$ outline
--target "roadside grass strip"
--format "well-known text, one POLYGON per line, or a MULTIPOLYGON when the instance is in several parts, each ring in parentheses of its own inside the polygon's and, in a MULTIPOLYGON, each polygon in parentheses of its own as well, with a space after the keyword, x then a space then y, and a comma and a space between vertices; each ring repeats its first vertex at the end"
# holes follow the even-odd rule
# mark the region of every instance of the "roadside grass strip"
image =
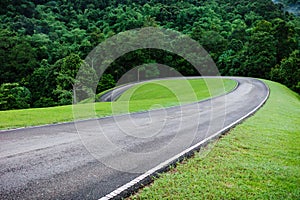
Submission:
POLYGON ((212 142, 197 153, 193 158, 185 160, 167 173, 162 174, 150 185, 142 189, 135 195, 128 199, 300 199, 300 96, 279 83, 269 81, 265 81, 270 87, 270 97, 264 106, 254 115, 233 129, 217 141, 212 142))
MULTIPOLYGON (((84 111, 91 107, 91 103, 84 103, 76 106, 79 111, 82 110, 82 112, 76 113, 76 119, 85 119, 109 116, 117 114, 121 114, 130 113, 178 105, 182 103, 189 103, 220 95, 233 90, 236 86, 236 82, 229 79, 207 79, 206 81, 222 83, 223 84, 215 84, 216 87, 207 88, 205 80, 201 79, 179 80, 163 80, 140 84, 127 91, 115 102, 102 102, 92 103, 95 109, 94 113, 84 111), (188 94, 187 91, 193 91, 188 94), (197 97, 192 98, 193 95, 197 97)), ((72 105, 63 106, 44 108, 26 109, 18 110, 0 111, 0 129, 4 129, 24 127, 57 123, 74 121, 72 105)))

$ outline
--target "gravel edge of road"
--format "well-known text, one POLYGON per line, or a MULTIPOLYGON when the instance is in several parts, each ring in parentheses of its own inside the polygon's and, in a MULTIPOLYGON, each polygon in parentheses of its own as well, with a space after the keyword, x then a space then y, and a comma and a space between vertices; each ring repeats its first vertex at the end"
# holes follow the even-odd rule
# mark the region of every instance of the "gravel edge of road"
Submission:
MULTIPOLYGON (((263 80, 255 79, 263 83, 267 91, 267 95, 261 103, 251 111, 239 119, 224 128, 213 135, 198 143, 169 159, 139 176, 133 180, 127 183, 98 200, 102 200, 123 199, 128 197, 136 192, 141 188, 153 182, 153 177, 158 177, 160 173, 167 172, 172 166, 176 166, 177 163, 184 160, 185 158, 189 158, 193 156, 195 152, 200 151, 200 149, 204 147, 211 142, 226 134, 229 130, 242 123, 246 119, 255 114, 267 101, 270 95, 270 90, 267 84, 262 81, 263 80)), ((237 86, 231 91, 225 94, 219 96, 225 95, 235 90, 239 84, 237 80, 237 86)), ((207 100, 201 100, 206 101, 207 100)))

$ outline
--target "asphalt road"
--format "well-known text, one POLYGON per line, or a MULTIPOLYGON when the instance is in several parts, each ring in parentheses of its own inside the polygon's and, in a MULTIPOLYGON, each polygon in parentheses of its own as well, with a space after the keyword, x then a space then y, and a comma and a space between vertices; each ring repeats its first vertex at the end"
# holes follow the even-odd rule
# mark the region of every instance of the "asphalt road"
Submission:
POLYGON ((210 136, 240 118, 248 114, 265 100, 268 94, 268 88, 259 80, 247 78, 233 78, 239 82, 239 86, 231 93, 202 102, 159 110, 79 122, 20 129, 0 132, 0 199, 98 199, 104 196, 156 166, 202 140, 210 136))

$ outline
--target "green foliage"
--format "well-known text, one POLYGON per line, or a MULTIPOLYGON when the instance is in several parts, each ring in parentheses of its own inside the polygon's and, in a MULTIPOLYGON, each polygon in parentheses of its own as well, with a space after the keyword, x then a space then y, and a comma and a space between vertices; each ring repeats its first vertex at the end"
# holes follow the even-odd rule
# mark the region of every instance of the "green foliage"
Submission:
MULTIPOLYGON (((133 97, 136 100, 131 100, 127 102, 128 98, 128 94, 123 94, 117 102, 100 102, 92 104, 96 111, 92 113, 85 111, 90 109, 91 105, 90 102, 83 104, 76 104, 76 110, 80 110, 82 112, 77 113, 79 119, 87 119, 95 117, 95 112, 97 117, 110 116, 114 114, 122 114, 130 112, 136 112, 151 109, 156 109, 155 105, 160 105, 160 107, 167 107, 184 103, 209 98, 213 95, 220 95, 231 90, 235 87, 236 82, 232 80, 226 80, 210 79, 205 81, 212 81, 212 86, 209 91, 203 79, 195 79, 193 80, 189 80, 190 85, 186 85, 186 83, 184 88, 182 83, 188 81, 182 80, 175 80, 163 81, 162 83, 172 86, 176 94, 185 97, 185 99, 177 99, 172 92, 170 93, 166 88, 158 87, 159 91, 155 91, 148 85, 141 84, 138 90, 133 97), (193 94, 186 95, 191 88, 192 87, 196 94, 197 99, 193 98, 193 94), (130 109, 124 105, 125 102, 130 104, 130 109), (145 94, 148 94, 150 98, 144 98, 145 94), (163 92, 164 97, 162 98, 161 93, 163 92), (180 102, 180 100, 187 100, 184 102, 180 102), (225 84, 217 84, 221 82, 225 84), (124 98, 123 95, 127 95, 124 98)), ((1 121, 0 122, 0 129, 4 129, 29 126, 71 121, 74 121, 73 108, 72 104, 65 106, 60 106, 45 108, 39 108, 15 110, 1 111, 0 114, 1 121)), ((53 102, 52 98, 44 99, 42 98, 35 102, 44 105, 53 102)), ((18 86, 16 84, 8 84, 12 87, 18 86)), ((61 101, 67 100, 70 98, 61 98, 61 101)), ((156 82, 155 86, 160 82, 156 82)), ((68 95, 67 93, 61 95, 68 95)))
POLYGON ((56 69, 48 63, 49 62, 45 59, 41 61, 40 67, 36 69, 33 73, 30 78, 30 86, 32 94, 33 107, 44 107, 57 105, 56 104, 54 99, 57 98, 53 95, 53 91, 56 89, 57 85, 56 78, 57 78, 56 69), (45 102, 45 98, 49 100, 49 102, 45 102), (41 103, 43 102, 44 104, 41 103))
POLYGON ((60 69, 57 75, 56 82, 57 80, 57 87, 55 91, 54 89, 54 93, 58 98, 58 105, 67 105, 72 103, 78 103, 76 102, 90 97, 93 93, 93 86, 97 79, 96 73, 94 69, 90 66, 89 66, 84 62, 81 59, 78 54, 72 54, 59 61, 55 64, 58 69, 60 69), (76 77, 79 73, 79 68, 82 67, 83 71, 80 71, 80 76, 76 77))
POLYGON ((0 110, 17 109, 29 108, 30 106, 31 98, 31 94, 29 90, 25 87, 21 87, 18 83, 5 83, 0 86, 0 110))
POLYGON ((97 89, 97 93, 99 93, 114 87, 116 84, 116 83, 113 76, 110 74, 103 74, 98 84, 97 89))
POLYGON ((251 36, 249 40, 249 44, 243 49, 243 54, 242 56, 243 62, 241 65, 241 74, 244 76, 252 77, 269 78, 269 74, 271 69, 276 63, 276 57, 275 40, 273 36, 268 34, 267 32, 261 31, 257 31, 259 32, 254 32, 251 36))
MULTIPOLYGON (((76 0, 66 1, 32 1, 28 0, 16 1, 3 0, 0 4, 0 58, 1 62, 0 75, 0 84, 16 82, 28 88, 32 94, 32 100, 31 105, 40 106, 47 98, 51 103, 44 105, 55 105, 61 101, 62 96, 68 100, 64 103, 70 103, 70 92, 77 83, 73 84, 79 61, 84 59, 92 49, 101 42, 115 34, 126 30, 148 26, 158 26, 179 31, 198 41, 211 55, 216 62, 222 75, 239 75, 271 78, 271 68, 278 66, 296 50, 300 50, 300 19, 288 13, 283 12, 282 4, 275 4, 270 0, 258 0, 254 1, 242 0, 238 2, 233 0, 218 0, 198 1, 194 0, 178 1, 139 0, 113 1, 76 0), (64 92, 63 96, 59 91, 64 92)), ((148 63, 155 62, 171 66, 184 75, 198 75, 191 65, 185 60, 179 56, 159 50, 147 49, 128 53, 115 61, 109 68, 106 73, 111 75, 115 83, 125 73, 136 66, 148 63)), ((143 76, 152 77, 156 70, 143 71, 143 76)), ((88 96, 87 88, 79 88, 83 92, 81 97, 88 96)), ((282 78, 275 77, 276 73, 272 73, 272 78, 285 83, 282 78)), ((104 88, 114 86, 110 82, 104 88)), ((296 88, 296 85, 289 85, 292 89, 296 88)), ((92 76, 92 69, 87 72, 92 76)))
POLYGON ((273 69, 272 67, 271 75, 271 79, 279 81, 290 87, 294 90, 300 93, 300 78, 299 80, 300 74, 300 51, 298 50, 293 51, 288 58, 281 61, 280 65, 276 65, 273 69))
POLYGON ((72 53, 72 54, 66 57, 61 61, 59 61, 56 63, 60 69, 60 70, 58 73, 57 82, 59 87, 60 87, 64 90, 72 90, 75 83, 76 76, 80 67, 82 63, 82 62, 81 58, 77 55, 72 53))
POLYGON ((31 98, 31 94, 29 90, 25 87, 16 87, 12 89, 11 88, 11 93, 12 93, 14 98, 15 98, 16 103, 15 103, 14 107, 18 109, 29 108, 30 106, 31 98))
POLYGON ((26 37, 18 36, 17 34, 6 29, 0 29, 0 58, 1 62, 0 75, 0 80, 1 80, 0 84, 4 83, 15 82, 21 82, 25 80, 27 81, 30 75, 33 71, 36 66, 37 66, 36 53, 30 44, 26 37))
POLYGON ((33 107, 38 108, 49 107, 57 105, 57 103, 50 97, 46 98, 48 97, 43 97, 39 98, 36 102, 35 100, 33 107))

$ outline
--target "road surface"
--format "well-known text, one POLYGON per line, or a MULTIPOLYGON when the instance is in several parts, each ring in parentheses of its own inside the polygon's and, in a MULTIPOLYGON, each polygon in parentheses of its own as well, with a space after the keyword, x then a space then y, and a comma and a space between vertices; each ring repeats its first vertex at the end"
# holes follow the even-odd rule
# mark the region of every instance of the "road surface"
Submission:
POLYGON ((120 116, 56 125, 52 125, 5 131, 0 131, 0 199, 99 199, 165 161, 177 155, 186 149, 198 143, 251 112, 265 101, 268 95, 268 89, 262 81, 249 78, 232 78, 239 82, 239 86, 233 92, 202 102, 165 109, 120 116))

